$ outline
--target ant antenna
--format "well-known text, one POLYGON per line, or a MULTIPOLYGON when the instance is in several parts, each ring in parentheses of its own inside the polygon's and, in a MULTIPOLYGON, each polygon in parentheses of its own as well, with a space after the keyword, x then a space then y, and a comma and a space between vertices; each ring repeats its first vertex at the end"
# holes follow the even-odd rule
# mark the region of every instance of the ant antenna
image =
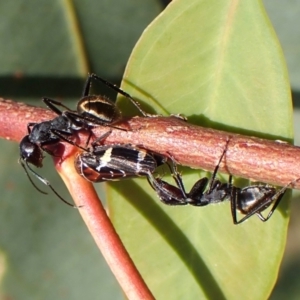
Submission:
POLYGON ((34 183, 29 175, 29 174, 26 168, 26 167, 27 167, 33 175, 37 177, 39 180, 50 188, 58 198, 66 204, 74 208, 79 208, 83 206, 77 206, 70 203, 61 197, 52 186, 50 182, 45 178, 41 176, 32 169, 26 160, 19 159, 19 161, 25 171, 26 174, 32 184, 37 190, 43 194, 49 194, 39 189, 34 183), (25 164, 24 163, 25 161, 25 164))
MULTIPOLYGON (((46 195, 49 193, 42 191, 42 190, 38 188, 29 175, 29 174, 26 168, 22 159, 20 157, 18 161, 20 163, 24 170, 27 176, 31 183, 36 189, 37 190, 41 193, 46 195)), ((26 164, 28 167, 27 161, 26 164)))

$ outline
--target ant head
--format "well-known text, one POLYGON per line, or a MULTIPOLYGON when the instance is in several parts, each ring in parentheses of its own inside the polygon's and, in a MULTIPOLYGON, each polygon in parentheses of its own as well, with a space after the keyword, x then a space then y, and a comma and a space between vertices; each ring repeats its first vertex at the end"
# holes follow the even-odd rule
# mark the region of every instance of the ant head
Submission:
POLYGON ((31 178, 28 172, 28 170, 39 180, 44 184, 50 188, 57 196, 58 198, 68 205, 75 208, 79 208, 81 206, 76 206, 68 202, 61 197, 52 186, 49 181, 45 178, 41 176, 32 169, 29 164, 30 163, 37 167, 42 167, 43 153, 43 149, 36 144, 35 144, 31 142, 28 135, 24 137, 20 143, 20 155, 19 162, 23 168, 27 176, 31 183, 37 190, 43 194, 47 194, 47 193, 38 188, 31 178))
POLYGON ((27 162, 32 164, 37 167, 42 167, 43 156, 43 152, 41 148, 36 144, 32 143, 29 138, 29 135, 26 135, 22 140, 20 143, 20 159, 27 162))

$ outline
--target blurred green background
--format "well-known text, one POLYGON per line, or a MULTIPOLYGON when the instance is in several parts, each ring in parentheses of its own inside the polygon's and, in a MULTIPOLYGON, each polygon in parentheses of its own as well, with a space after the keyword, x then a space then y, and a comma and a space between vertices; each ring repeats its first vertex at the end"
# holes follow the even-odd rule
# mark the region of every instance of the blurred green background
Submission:
MULTIPOLYGON (((80 95, 85 77, 88 71, 92 71, 114 83, 119 83, 131 51, 139 37, 148 24, 164 9, 166 1, 143 0, 109 1, 59 1, 17 1, 0 3, 0 93, 2 97, 41 105, 41 97, 45 96, 63 100, 70 100, 70 108, 80 95)), ((3 278, 1 298, 8 296, 18 299, 83 299, 123 299, 123 295, 76 211, 60 203, 58 199, 50 193, 47 197, 38 193, 31 185, 17 161, 19 155, 17 144, 1 140, 2 150, 0 180, 2 195, 0 202, 0 266, 0 274, 3 278)), ((300 51, 300 1, 265 0, 264 4, 281 42, 288 65, 293 93, 295 124, 295 144, 300 145, 300 51)), ((291 211, 292 211, 287 247, 278 282, 270 299, 281 299, 283 295, 289 299, 298 299, 300 292, 300 257, 300 221, 298 217, 300 210, 299 193, 294 191, 291 211)), ((71 200, 48 159, 41 172, 55 187, 65 199, 71 200)), ((110 95, 110 91, 103 90, 101 86, 101 93, 110 95)), ((96 186, 101 194, 101 184, 96 186)))

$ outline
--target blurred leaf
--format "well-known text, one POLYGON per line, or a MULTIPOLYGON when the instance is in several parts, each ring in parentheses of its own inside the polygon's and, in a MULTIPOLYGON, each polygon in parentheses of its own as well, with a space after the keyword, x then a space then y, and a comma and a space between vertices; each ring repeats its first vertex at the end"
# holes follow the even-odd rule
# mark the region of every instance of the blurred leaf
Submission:
MULTIPOLYGON (((115 299, 120 295, 118 286, 110 272, 108 267, 83 223, 76 210, 72 209, 65 205, 45 186, 38 182, 38 186, 49 194, 45 196, 34 189, 17 161, 19 155, 17 144, 1 141, 1 148, 6 151, 1 157, 1 167, 0 180, 2 196, 0 203, 0 213, 1 273, 4 277, 1 286, 1 299, 7 298, 18 299, 82 299, 88 297, 93 300, 98 298, 100 287, 102 295, 115 295, 115 299)), ((66 188, 62 186, 60 178, 53 169, 53 162, 46 158, 43 170, 39 170, 39 174, 47 177, 58 192, 66 199, 71 201, 66 188)))
MULTIPOLYGON (((167 8, 145 31, 133 52, 126 70, 123 88, 134 97, 147 103, 159 113, 183 113, 194 123, 232 131, 288 140, 292 140, 292 109, 287 72, 279 44, 262 5, 261 1, 226 2, 197 0, 187 2, 178 0, 171 3, 167 8)), ((110 192, 110 212, 117 230, 138 267, 156 298, 160 299, 167 294, 169 299, 239 299, 241 294, 245 299, 266 299, 274 285, 285 244, 288 219, 287 207, 289 202, 285 200, 270 221, 265 224, 255 217, 240 226, 233 226, 228 204, 203 208, 187 207, 174 208, 162 205, 144 179, 113 184, 115 190, 110 192)), ((203 174, 184 170, 184 181, 189 188, 203 174)))
POLYGON ((106 78, 118 78, 123 72, 127 61, 134 45, 145 28, 161 10, 161 6, 157 0, 135 1, 137 0, 113 1, 75 0, 76 8, 82 33, 82 39, 84 40, 86 49, 91 65, 91 69, 106 78))
POLYGON ((286 60, 289 72, 290 81, 293 91, 300 91, 300 62, 299 58, 300 52, 300 24, 299 20, 300 10, 300 1, 293 1, 283 2, 279 0, 264 0, 264 4, 272 22, 282 46, 286 60))
MULTIPOLYGON (((0 84, 1 96, 9 94, 14 99, 19 96, 41 105, 40 97, 45 96, 53 97, 62 96, 73 99, 69 107, 74 107, 80 96, 82 88, 80 79, 85 77, 88 71, 88 63, 95 67, 94 72, 120 78, 131 49, 144 28, 158 13, 160 8, 156 0, 149 0, 138 3, 134 1, 94 1, 90 0, 76 1, 73 8, 73 1, 28 1, 0 2, 1 15, 0 28, 0 84), (134 8, 139 14, 131 14, 134 8)), ((0 142, 2 150, 0 180, 2 195, 0 203, 1 225, 0 243, 1 251, 0 258, 2 280, 0 298, 29 299, 97 299, 101 297, 107 299, 119 299, 123 298, 120 288, 95 245, 76 210, 71 209, 62 203, 46 187, 38 183, 40 188, 50 193, 45 196, 36 191, 17 162, 19 155, 17 143, 0 142)), ((42 169, 37 171, 51 181, 56 190, 67 200, 71 200, 53 167, 49 158, 42 169)), ((103 185, 96 185, 100 192, 103 185)))
POLYGON ((25 75, 38 75, 49 76, 83 74, 87 72, 86 59, 83 55, 82 50, 82 45, 79 44, 76 29, 74 26, 74 16, 67 1, 63 1, 55 0, 50 3, 44 0, 38 4, 34 1, 18 2, 1 2, 0 9, 5 18, 1 18, 0 34, 1 44, 1 54, 0 58, 1 70, 1 74, 10 74, 15 73, 25 75))

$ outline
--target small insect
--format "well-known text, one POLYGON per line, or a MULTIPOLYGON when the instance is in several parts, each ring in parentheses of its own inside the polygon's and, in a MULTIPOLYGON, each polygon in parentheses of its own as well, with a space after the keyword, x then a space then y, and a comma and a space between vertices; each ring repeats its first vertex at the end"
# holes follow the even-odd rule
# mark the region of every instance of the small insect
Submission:
MULTIPOLYGON (((84 86, 82 97, 77 105, 77 111, 70 110, 69 108, 60 102, 47 98, 43 98, 43 100, 50 109, 59 116, 52 120, 39 123, 29 123, 27 127, 28 133, 28 139, 26 139, 26 145, 28 145, 28 141, 39 146, 44 150, 43 146, 57 143, 62 140, 85 150, 68 138, 74 135, 75 131, 83 129, 89 130, 94 127, 100 125, 104 125, 123 130, 122 128, 114 127, 113 124, 120 120, 122 114, 113 101, 103 96, 89 95, 92 79, 97 79, 130 99, 131 101, 139 110, 144 116, 150 116, 141 109, 139 105, 131 96, 112 84, 94 74, 90 74, 88 77, 84 86), (67 110, 62 111, 56 107, 61 106, 67 110)), ((24 153, 26 158, 30 152, 26 154, 26 148, 23 144, 21 154, 21 159, 24 153)))
POLYGON ((172 174, 177 185, 176 187, 164 181, 159 178, 155 178, 152 174, 148 173, 148 178, 151 185, 158 195, 162 202, 168 205, 182 205, 205 206, 211 204, 222 202, 226 200, 230 200, 231 206, 231 212, 234 224, 239 224, 256 214, 262 222, 269 220, 278 206, 288 188, 292 187, 295 182, 299 180, 298 178, 279 190, 272 186, 264 184, 252 185, 242 188, 233 186, 232 181, 232 177, 230 174, 228 183, 221 183, 219 180, 215 179, 221 161, 227 149, 225 149, 214 171, 210 181, 205 177, 196 182, 189 193, 186 193, 182 180, 181 175, 178 173, 175 161, 173 160, 172 174), (271 207, 266 217, 262 216, 262 212, 270 207, 271 207), (237 210, 245 216, 239 220, 237 218, 237 210), (208 184, 208 188, 205 192, 205 190, 208 184))
MULTIPOLYGON (((119 144, 105 146, 101 145, 97 145, 92 143, 93 151, 91 152, 83 152, 77 155, 74 162, 75 168, 78 173, 87 180, 93 182, 111 181, 141 176, 147 176, 149 172, 153 173, 157 167, 163 164, 167 161, 166 157, 154 153, 147 150, 130 145, 117 145, 119 144)), ((104 140, 111 132, 109 131, 96 140, 99 141, 104 140)))
POLYGON ((48 107, 58 115, 54 120, 45 121, 40 123, 29 123, 27 127, 28 134, 20 141, 20 156, 19 161, 26 173, 30 181, 37 190, 45 194, 34 184, 29 175, 27 169, 37 178, 51 189, 61 200, 69 205, 74 206, 62 198, 54 189, 48 180, 37 174, 28 164, 31 164, 37 167, 42 167, 43 153, 45 151, 51 155, 55 154, 45 146, 54 145, 62 141, 67 142, 85 151, 86 149, 77 144, 71 139, 77 131, 84 129, 90 131, 90 135, 87 141, 86 145, 88 144, 92 133, 91 129, 96 126, 102 125, 124 130, 124 129, 116 127, 112 125, 120 120, 122 114, 113 101, 103 96, 89 95, 91 84, 91 80, 95 79, 102 82, 126 97, 135 105, 142 115, 146 117, 150 116, 143 111, 135 100, 131 96, 112 84, 94 74, 88 76, 84 87, 82 97, 77 105, 77 111, 73 111, 58 101, 47 98, 42 99, 48 107), (57 106, 63 107, 65 111, 60 110, 57 106))

